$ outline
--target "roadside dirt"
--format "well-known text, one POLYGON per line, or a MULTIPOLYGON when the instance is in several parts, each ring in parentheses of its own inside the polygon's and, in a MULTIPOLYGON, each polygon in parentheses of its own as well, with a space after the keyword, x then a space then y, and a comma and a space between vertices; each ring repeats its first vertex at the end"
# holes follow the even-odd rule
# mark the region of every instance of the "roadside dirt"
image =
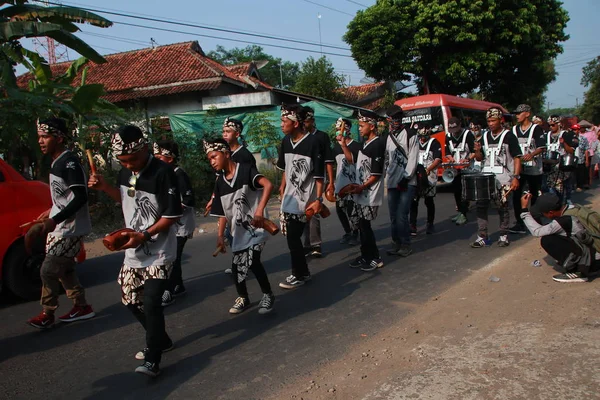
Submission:
POLYGON ((600 297, 600 279, 587 283, 560 284, 552 280, 555 270, 549 265, 538 239, 530 238, 526 243, 474 273, 465 280, 423 305, 416 305, 412 314, 376 337, 367 338, 349 350, 343 358, 333 362, 273 394, 272 399, 362 399, 366 400, 391 399, 600 399, 600 315, 598 308, 600 297), (542 267, 534 267, 529 263, 537 258, 542 262, 542 267), (501 278, 499 282, 489 281, 491 275, 501 278))

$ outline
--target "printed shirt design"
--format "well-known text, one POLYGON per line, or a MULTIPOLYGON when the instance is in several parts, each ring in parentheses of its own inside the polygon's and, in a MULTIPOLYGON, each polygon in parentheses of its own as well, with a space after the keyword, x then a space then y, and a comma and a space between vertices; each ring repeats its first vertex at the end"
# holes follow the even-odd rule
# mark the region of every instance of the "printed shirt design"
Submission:
MULTIPOLYGON (((51 193, 52 205, 50 217, 55 216, 69 204, 75 196, 70 188, 78 186, 83 187, 87 190, 87 179, 84 171, 76 155, 67 149, 52 163, 49 178, 49 184, 51 193)), ((57 225, 52 234, 56 237, 66 237, 83 236, 87 234, 91 231, 91 224, 87 202, 73 215, 57 225)))
MULTIPOLYGON (((126 227, 139 231, 143 231, 153 225, 162 217, 179 219, 182 215, 181 197, 179 191, 175 173, 170 166, 151 156, 148 163, 138 175, 133 198, 128 195, 129 182, 132 172, 124 168, 120 171, 117 182, 120 189, 122 206, 126 227)), ((177 224, 173 224, 168 231, 162 232, 155 235, 149 241, 134 249, 126 249, 124 264, 129 267, 136 268, 169 264, 176 259, 176 238, 177 224)))
POLYGON ((485 133, 487 141, 487 148, 484 149, 485 154, 484 167, 484 172, 492 172, 496 175, 496 179, 501 185, 509 185, 514 175, 514 159, 522 155, 521 149, 519 145, 517 137, 509 131, 505 130, 495 136, 489 131, 485 133), (491 170, 492 166, 499 168, 495 171, 491 170), (493 156, 494 161, 493 166, 491 160, 493 156), (501 146, 500 145, 501 138, 503 138, 501 146))
POLYGON ((306 134, 297 142, 293 144, 289 135, 282 140, 277 167, 285 172, 286 178, 286 184, 281 207, 281 211, 293 214, 300 214, 304 215, 307 204, 308 204, 316 199, 316 193, 314 189, 316 178, 323 178, 324 174, 324 162, 321 154, 319 145, 314 136, 306 134))
MULTIPOLYGON (((441 146, 438 140, 434 138, 430 138, 427 142, 423 143, 419 140, 419 163, 426 168, 433 164, 436 159, 442 159, 441 146), (429 150, 427 154, 425 153, 430 142, 429 150)), ((433 169, 428 176, 428 180, 431 185, 437 185, 437 170, 433 169)))
MULTIPOLYGON (((512 133, 516 135, 523 154, 528 154, 533 152, 539 148, 546 148, 546 139, 542 128, 538 125, 532 123, 528 129, 522 132, 520 124, 513 127, 512 133)), ((522 163, 522 173, 528 175, 541 175, 543 172, 542 156, 539 155, 531 161, 522 163)))
POLYGON ((466 159, 474 150, 474 146, 475 138, 473 133, 469 130, 463 129, 462 133, 457 137, 450 133, 446 134, 446 155, 450 155, 456 159, 457 152, 458 154, 458 158, 455 162, 460 162, 460 160, 466 159), (463 139, 465 143, 463 148, 463 139))
MULTIPOLYGON (((356 165, 357 170, 355 183, 362 184, 368 180, 371 175, 382 175, 384 170, 385 147, 383 142, 379 137, 375 137, 364 144, 358 155, 356 165)), ((383 194, 384 186, 381 177, 377 182, 359 194, 354 196, 354 200, 358 205, 373 206, 381 206, 383 199, 383 194)))
POLYGON ((347 146, 352 155, 353 163, 349 163, 345 156, 345 155, 340 144, 336 142, 334 146, 333 152, 336 164, 336 169, 335 192, 336 194, 345 186, 356 181, 356 163, 361 146, 358 142, 352 140, 347 146))
MULTIPOLYGON (((231 248, 233 252, 241 251, 258 244, 263 243, 268 239, 268 233, 261 228, 256 228, 250 225, 263 193, 263 189, 257 182, 262 175, 257 171, 256 167, 250 164, 237 164, 233 178, 229 182, 222 174, 217 180, 214 191, 215 196, 211 210, 211 216, 226 217, 233 237, 231 248)), ((264 217, 269 218, 265 208, 264 217)))

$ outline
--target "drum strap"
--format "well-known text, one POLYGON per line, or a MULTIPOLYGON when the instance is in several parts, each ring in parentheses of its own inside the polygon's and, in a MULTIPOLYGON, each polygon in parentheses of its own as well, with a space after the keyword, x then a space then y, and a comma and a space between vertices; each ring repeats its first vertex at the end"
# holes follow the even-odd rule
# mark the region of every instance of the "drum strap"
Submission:
MULTIPOLYGON (((465 129, 462 134, 462 138, 460 146, 457 149, 454 145, 452 140, 449 141, 450 149, 453 154, 457 151, 461 152, 465 150, 466 140, 469 132, 470 131, 465 129)), ((448 136, 452 136, 451 132, 448 136)), ((456 154, 453 155, 456 156, 456 154)), ((461 154, 457 155, 460 156, 460 155, 461 154)))
MULTIPOLYGON (((527 131, 523 132, 525 133, 528 131, 529 131, 529 135, 526 144, 526 145, 527 150, 530 146, 532 141, 534 130, 534 128, 536 125, 532 123, 530 127, 529 127, 527 131)), ((519 137, 517 132, 518 126, 519 125, 515 125, 513 128, 513 132, 518 139, 519 137)))
POLYGON ((424 165, 424 163, 429 155, 430 149, 433 142, 434 138, 430 138, 428 142, 427 143, 426 148, 422 154, 421 152, 422 156, 420 162, 421 165, 424 165))

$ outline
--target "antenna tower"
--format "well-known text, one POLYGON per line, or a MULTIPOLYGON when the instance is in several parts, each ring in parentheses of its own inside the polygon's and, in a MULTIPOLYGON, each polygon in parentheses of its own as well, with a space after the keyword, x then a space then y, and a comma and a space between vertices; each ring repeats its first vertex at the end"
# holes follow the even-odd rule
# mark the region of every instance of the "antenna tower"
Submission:
MULTIPOLYGON (((49 64, 55 64, 64 61, 69 61, 68 48, 62 44, 58 43, 53 39, 48 37, 33 38, 34 50, 41 56, 46 59, 49 64)), ((48 0, 39 0, 37 1, 47 7, 49 6, 48 0)), ((55 0, 54 3, 60 3, 60 1, 55 0)))

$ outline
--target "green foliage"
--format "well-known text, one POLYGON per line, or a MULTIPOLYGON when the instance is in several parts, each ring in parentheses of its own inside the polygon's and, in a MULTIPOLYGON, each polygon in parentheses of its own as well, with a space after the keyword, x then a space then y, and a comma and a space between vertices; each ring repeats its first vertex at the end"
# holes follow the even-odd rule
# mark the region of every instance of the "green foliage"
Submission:
POLYGON ((253 45, 242 48, 225 49, 225 47, 218 45, 215 50, 208 53, 209 57, 225 65, 233 65, 246 62, 256 62, 264 60, 268 61, 268 64, 261 68, 259 72, 264 81, 274 86, 285 89, 289 89, 295 85, 299 72, 299 64, 288 61, 284 61, 280 58, 276 58, 265 53, 262 47, 257 45, 253 45), (281 83, 283 80, 283 88, 281 83))
POLYGON ((342 96, 339 90, 344 84, 344 76, 336 73, 332 63, 324 55, 316 60, 310 56, 302 65, 296 84, 293 88, 294 91, 335 101, 341 100, 342 96))
POLYGON ((594 124, 600 124, 600 77, 596 77, 594 81, 592 82, 590 87, 585 96, 585 100, 581 107, 581 114, 582 118, 587 120, 594 124))
POLYGON ((352 54, 360 68, 377 80, 406 80, 414 77, 419 84, 421 93, 445 93, 457 95, 479 90, 491 99, 511 107, 526 100, 532 102, 542 93, 555 76, 553 69, 547 62, 563 51, 559 43, 569 39, 564 30, 569 17, 558 0, 533 0, 525 2, 518 0, 452 0, 378 0, 375 5, 360 11, 350 23, 344 39, 351 47, 352 54))
POLYGON ((252 114, 246 139, 248 143, 258 149, 262 149, 261 154, 262 158, 266 159, 273 163, 276 161, 278 154, 277 152, 281 139, 279 132, 273 124, 270 117, 269 113, 258 112, 252 114))
POLYGON ((278 189, 281 183, 283 175, 283 172, 277 168, 273 166, 261 166, 258 171, 269 180, 274 186, 271 196, 273 197, 278 195, 278 189))
POLYGON ((547 110, 543 112, 548 115, 560 115, 558 116, 573 115, 578 114, 578 109, 574 107, 569 107, 571 108, 554 108, 547 110))
POLYGON ((600 56, 598 56, 586 64, 582 71, 581 84, 586 87, 592 84, 596 81, 600 80, 600 56))

